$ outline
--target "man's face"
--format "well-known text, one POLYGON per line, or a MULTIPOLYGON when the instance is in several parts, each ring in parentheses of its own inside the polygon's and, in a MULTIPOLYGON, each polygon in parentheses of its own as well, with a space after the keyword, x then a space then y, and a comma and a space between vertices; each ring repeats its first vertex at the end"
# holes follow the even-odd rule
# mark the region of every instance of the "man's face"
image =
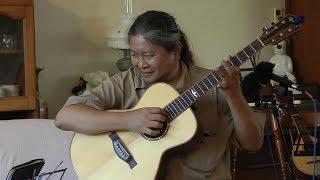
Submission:
POLYGON ((168 53, 163 47, 153 44, 140 35, 132 36, 130 39, 131 60, 134 67, 140 72, 141 76, 145 82, 151 83, 160 82, 164 82, 168 83, 174 75, 172 74, 173 70, 176 66, 177 60, 175 60, 175 53, 168 53))

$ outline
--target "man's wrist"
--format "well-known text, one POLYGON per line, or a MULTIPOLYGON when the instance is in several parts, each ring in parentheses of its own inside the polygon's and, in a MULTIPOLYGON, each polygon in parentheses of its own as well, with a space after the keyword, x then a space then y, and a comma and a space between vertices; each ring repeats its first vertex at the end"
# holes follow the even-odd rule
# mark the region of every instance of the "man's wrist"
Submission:
POLYGON ((233 103, 246 102, 246 101, 242 93, 240 92, 236 92, 238 93, 230 93, 227 97, 226 95, 226 99, 229 103, 233 103))

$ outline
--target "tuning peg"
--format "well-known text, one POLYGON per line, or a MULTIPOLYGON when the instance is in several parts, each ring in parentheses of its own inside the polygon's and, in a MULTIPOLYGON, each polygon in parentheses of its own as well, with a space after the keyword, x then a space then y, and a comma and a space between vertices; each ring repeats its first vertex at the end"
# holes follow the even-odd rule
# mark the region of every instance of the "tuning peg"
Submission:
POLYGON ((262 31, 263 29, 263 32, 267 32, 268 30, 268 28, 267 27, 263 27, 262 31))
POLYGON ((304 21, 304 16, 299 16, 295 18, 291 18, 290 21, 294 23, 295 25, 302 24, 304 21))

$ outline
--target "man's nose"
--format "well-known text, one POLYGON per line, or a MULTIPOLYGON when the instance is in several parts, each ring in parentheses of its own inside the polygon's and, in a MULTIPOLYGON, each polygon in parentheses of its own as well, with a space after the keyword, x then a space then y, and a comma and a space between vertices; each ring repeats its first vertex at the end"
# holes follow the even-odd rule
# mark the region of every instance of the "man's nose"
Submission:
POLYGON ((141 68, 147 67, 148 65, 148 64, 145 59, 144 56, 140 56, 139 59, 138 66, 141 68))

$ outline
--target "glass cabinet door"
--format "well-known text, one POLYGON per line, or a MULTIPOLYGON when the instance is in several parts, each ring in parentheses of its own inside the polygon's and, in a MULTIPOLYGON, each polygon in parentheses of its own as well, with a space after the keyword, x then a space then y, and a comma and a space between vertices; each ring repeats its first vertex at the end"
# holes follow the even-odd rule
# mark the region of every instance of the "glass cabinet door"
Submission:
POLYGON ((0 76, 0 97, 25 96, 24 85, 24 78, 25 80, 24 73, 24 58, 23 35, 23 20, 16 20, 4 15, 0 15, 0 76))
POLYGON ((33 0, 0 0, 0 119, 33 118, 39 117, 37 102, 36 69, 34 34, 34 23, 33 0))
POLYGON ((0 2, 0 120, 3 115, 1 112, 24 112, 29 115, 23 117, 37 117, 37 97, 35 60, 34 37, 34 27, 33 4, 31 0, 16 1, 8 0, 6 1, 2 0, 0 2))

